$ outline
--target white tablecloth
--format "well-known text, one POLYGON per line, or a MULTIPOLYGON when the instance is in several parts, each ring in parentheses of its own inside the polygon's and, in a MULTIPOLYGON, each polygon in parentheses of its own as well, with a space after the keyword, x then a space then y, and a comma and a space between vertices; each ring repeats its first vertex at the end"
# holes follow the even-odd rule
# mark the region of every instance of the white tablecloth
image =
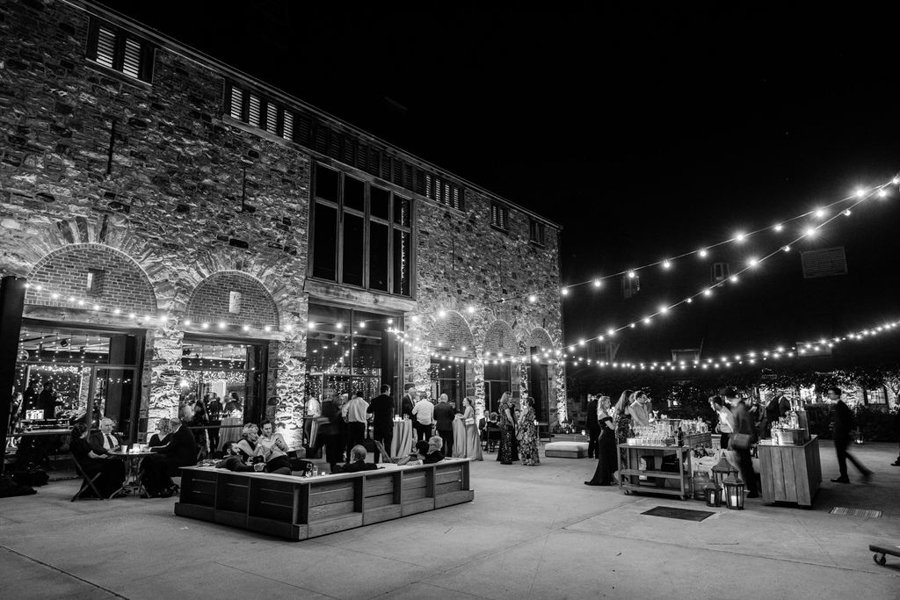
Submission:
POLYGON ((407 456, 411 453, 413 449, 414 439, 412 421, 408 419, 393 422, 393 437, 391 445, 391 456, 395 458, 407 456))

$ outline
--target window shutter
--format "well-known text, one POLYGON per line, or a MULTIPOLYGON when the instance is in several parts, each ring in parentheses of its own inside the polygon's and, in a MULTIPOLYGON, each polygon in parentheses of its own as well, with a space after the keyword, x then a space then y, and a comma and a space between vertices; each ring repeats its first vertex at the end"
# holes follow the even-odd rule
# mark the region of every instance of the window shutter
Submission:
POLYGON ((258 127, 260 126, 260 119, 261 115, 260 110, 260 100, 258 96, 250 92, 249 101, 248 122, 251 126, 258 127))
POLYGON ((295 141, 308 147, 312 147, 313 143, 313 123, 311 118, 307 115, 299 114, 301 115, 297 115, 297 125, 295 135, 295 141))
POLYGON ((371 174, 375 176, 379 176, 380 172, 381 162, 381 154, 378 150, 373 148, 369 148, 369 154, 368 167, 367 171, 371 174))
POLYGON ((231 85, 230 108, 230 116, 235 119, 239 120, 243 120, 242 116, 243 100, 243 90, 237 86, 231 85))
POLYGON ((275 104, 271 103, 267 103, 266 120, 266 131, 272 134, 277 135, 277 122, 278 108, 275 104))
POLYGON ((115 52, 115 45, 116 41, 114 32, 102 26, 99 27, 98 36, 97 55, 96 59, 97 63, 109 68, 113 68, 115 52))
POLYGON ((424 178, 425 184, 425 196, 430 199, 434 199, 433 186, 433 179, 431 175, 426 173, 424 178))
POLYGON ((139 78, 141 71, 140 67, 141 61, 141 47, 139 43, 129 37, 125 39, 123 68, 122 71, 124 74, 134 78, 139 78))
POLYGON ((293 140, 293 113, 287 110, 285 110, 283 114, 283 128, 282 137, 287 140, 293 140))
POLYGON ((327 155, 329 130, 317 122, 315 130, 315 145, 314 150, 327 155))
POLYGON ((341 161, 348 165, 354 165, 354 140, 346 135, 340 135, 341 145, 341 161))

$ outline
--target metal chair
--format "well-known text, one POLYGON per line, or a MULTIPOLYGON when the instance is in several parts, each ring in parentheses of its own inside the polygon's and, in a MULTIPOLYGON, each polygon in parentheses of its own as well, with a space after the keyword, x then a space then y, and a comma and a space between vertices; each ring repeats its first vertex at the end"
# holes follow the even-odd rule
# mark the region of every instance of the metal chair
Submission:
POLYGON ((94 491, 95 499, 102 500, 108 499, 102 495, 94 484, 94 483, 103 473, 96 473, 93 477, 89 477, 75 456, 72 454, 72 460, 77 473, 82 477, 81 487, 71 499, 70 502, 82 499, 81 495, 89 489, 94 491))

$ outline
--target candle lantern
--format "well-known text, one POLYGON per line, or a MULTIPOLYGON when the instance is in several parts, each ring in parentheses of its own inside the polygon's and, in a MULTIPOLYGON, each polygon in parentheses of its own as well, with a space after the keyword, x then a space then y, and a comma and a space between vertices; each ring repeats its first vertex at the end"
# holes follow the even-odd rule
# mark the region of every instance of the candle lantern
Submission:
POLYGON ((720 502, 725 504, 727 500, 725 493, 725 480, 730 476, 736 476, 739 472, 723 455, 717 464, 713 466, 711 470, 714 482, 716 483, 720 490, 721 497, 720 502))
POLYGON ((720 489, 718 485, 711 481, 705 485, 703 489, 706 505, 710 507, 721 507, 721 500, 720 489))
POLYGON ((743 481, 731 475, 725 480, 725 494, 727 506, 729 509, 738 510, 743 510, 744 506, 744 493, 745 485, 743 481))

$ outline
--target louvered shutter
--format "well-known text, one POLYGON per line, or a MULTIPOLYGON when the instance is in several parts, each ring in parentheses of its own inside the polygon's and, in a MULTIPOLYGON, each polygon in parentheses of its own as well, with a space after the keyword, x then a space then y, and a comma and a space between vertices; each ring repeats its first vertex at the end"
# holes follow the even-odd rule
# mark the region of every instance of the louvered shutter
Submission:
POLYGON ((261 115, 260 110, 260 98, 256 95, 250 92, 249 97, 248 122, 251 126, 258 127, 260 126, 260 119, 261 115))
POLYGON ((242 114, 243 110, 243 90, 237 86, 231 85, 230 106, 230 116, 235 119, 239 120, 243 120, 242 114))
POLYGON ((313 121, 308 115, 298 114, 296 118, 295 141, 305 146, 309 147, 313 147, 313 121))
POLYGON ((124 53, 122 71, 124 74, 134 78, 139 78, 141 71, 140 67, 141 63, 141 47, 139 43, 130 38, 125 38, 124 53))
POLYGON ((287 110, 283 111, 283 118, 282 137, 287 140, 293 140, 293 113, 287 110))
POLYGON ((277 124, 278 108, 274 103, 268 102, 266 110, 266 131, 274 135, 277 135, 277 124))
POLYGON ((98 32, 97 51, 96 62, 99 64, 109 68, 113 68, 115 53, 115 43, 116 45, 115 35, 113 31, 100 25, 98 32))

